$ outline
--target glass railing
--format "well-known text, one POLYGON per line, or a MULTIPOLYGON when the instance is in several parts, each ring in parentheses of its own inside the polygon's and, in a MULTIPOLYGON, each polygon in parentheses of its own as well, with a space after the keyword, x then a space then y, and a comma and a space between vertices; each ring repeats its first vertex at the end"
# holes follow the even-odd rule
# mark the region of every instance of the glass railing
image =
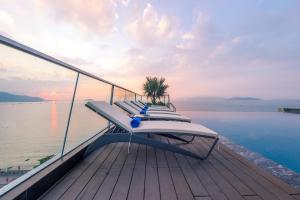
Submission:
POLYGON ((96 136, 109 125, 108 121, 88 109, 85 105, 86 102, 92 100, 99 100, 111 103, 118 100, 133 100, 137 98, 142 99, 142 96, 127 89, 109 82, 72 66, 0 35, 0 154, 0 196, 56 160, 62 157, 81 144, 96 136))
MULTIPOLYGON (((157 103, 168 105, 170 102, 170 98, 169 94, 165 94, 167 95, 162 95, 161 97, 157 99, 157 103)), ((151 99, 144 95, 138 95, 137 101, 138 100, 142 100, 140 101, 151 103, 151 99)))

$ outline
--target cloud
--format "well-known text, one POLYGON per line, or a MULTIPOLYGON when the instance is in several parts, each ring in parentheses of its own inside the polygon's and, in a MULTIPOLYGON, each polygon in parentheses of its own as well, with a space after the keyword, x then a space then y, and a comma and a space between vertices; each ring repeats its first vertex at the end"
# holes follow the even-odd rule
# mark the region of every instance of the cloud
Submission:
POLYGON ((9 37, 11 35, 8 33, 12 32, 14 23, 14 21, 13 17, 6 12, 2 10, 0 10, 0 28, 1 26, 0 34, 2 34, 9 37))
POLYGON ((130 23, 127 28, 128 31, 133 37, 136 40, 141 44, 146 45, 152 45, 160 43, 173 37, 175 33, 177 25, 176 20, 173 18, 169 16, 164 15, 160 15, 156 9, 149 3, 148 3, 144 9, 141 17, 130 23))
POLYGON ((51 7, 57 20, 61 20, 67 23, 72 23, 79 27, 82 30, 90 31, 99 34, 106 34, 111 32, 115 30, 115 22, 118 18, 117 9, 117 3, 111 0, 88 0, 84 1, 78 0, 63 0, 65 1, 57 0, 45 0, 40 3, 46 7, 51 7))

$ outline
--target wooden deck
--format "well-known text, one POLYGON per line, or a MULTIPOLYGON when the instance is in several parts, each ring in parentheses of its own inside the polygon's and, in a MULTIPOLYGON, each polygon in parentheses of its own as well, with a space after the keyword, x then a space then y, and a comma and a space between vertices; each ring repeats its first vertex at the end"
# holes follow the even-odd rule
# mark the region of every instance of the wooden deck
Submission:
MULTIPOLYGON (((77 165, 46 193, 40 198, 44 200, 65 199, 106 199, 155 200, 160 199, 164 200, 183 199, 208 200, 240 199, 251 200, 274 200, 278 199, 287 200, 300 200, 300 192, 268 173, 258 168, 233 152, 221 144, 217 146, 210 157, 206 160, 202 161, 142 145, 132 144, 129 155, 127 152, 127 143, 117 143, 108 145, 96 151, 77 165)), ((207 147, 206 141, 198 139, 191 144, 180 146, 196 152, 204 152, 207 147)), ((172 144, 175 140, 167 140, 172 144)), ((167 141, 164 137, 159 139, 167 141)))

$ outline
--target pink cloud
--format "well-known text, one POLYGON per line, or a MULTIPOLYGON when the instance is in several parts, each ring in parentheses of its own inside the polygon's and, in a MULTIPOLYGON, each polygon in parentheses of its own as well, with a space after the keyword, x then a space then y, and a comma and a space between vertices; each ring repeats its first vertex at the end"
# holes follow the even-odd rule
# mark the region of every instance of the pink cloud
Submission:
POLYGON ((172 17, 164 15, 160 15, 156 9, 149 3, 148 3, 144 9, 143 12, 142 16, 129 24, 127 28, 129 32, 133 37, 136 40, 142 44, 147 45, 151 45, 159 43, 174 36, 177 25, 176 20, 172 17))
POLYGON ((96 33, 103 34, 111 32, 115 29, 115 21, 117 20, 118 16, 116 9, 117 8, 117 4, 110 0, 87 0, 83 1, 75 0, 66 0, 62 1, 58 0, 45 0, 41 1, 41 5, 52 8, 55 15, 58 20, 62 20, 68 23, 73 23, 78 26, 79 26, 81 30, 91 31, 96 33))

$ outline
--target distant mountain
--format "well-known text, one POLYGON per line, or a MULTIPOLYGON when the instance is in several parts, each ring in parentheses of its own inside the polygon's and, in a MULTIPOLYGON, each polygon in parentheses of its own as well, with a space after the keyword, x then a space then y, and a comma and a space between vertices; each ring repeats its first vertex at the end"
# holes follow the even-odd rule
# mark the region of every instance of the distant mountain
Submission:
POLYGON ((39 102, 44 101, 44 99, 39 97, 35 97, 23 95, 19 95, 13 94, 6 92, 0 92, 0 102, 39 102))
POLYGON ((252 97, 233 97, 228 99, 233 100, 249 100, 259 101, 263 100, 258 98, 252 97))
POLYGON ((197 96, 195 97, 185 97, 177 98, 173 101, 189 101, 193 102, 204 101, 215 101, 226 100, 226 98, 214 96, 197 96))

